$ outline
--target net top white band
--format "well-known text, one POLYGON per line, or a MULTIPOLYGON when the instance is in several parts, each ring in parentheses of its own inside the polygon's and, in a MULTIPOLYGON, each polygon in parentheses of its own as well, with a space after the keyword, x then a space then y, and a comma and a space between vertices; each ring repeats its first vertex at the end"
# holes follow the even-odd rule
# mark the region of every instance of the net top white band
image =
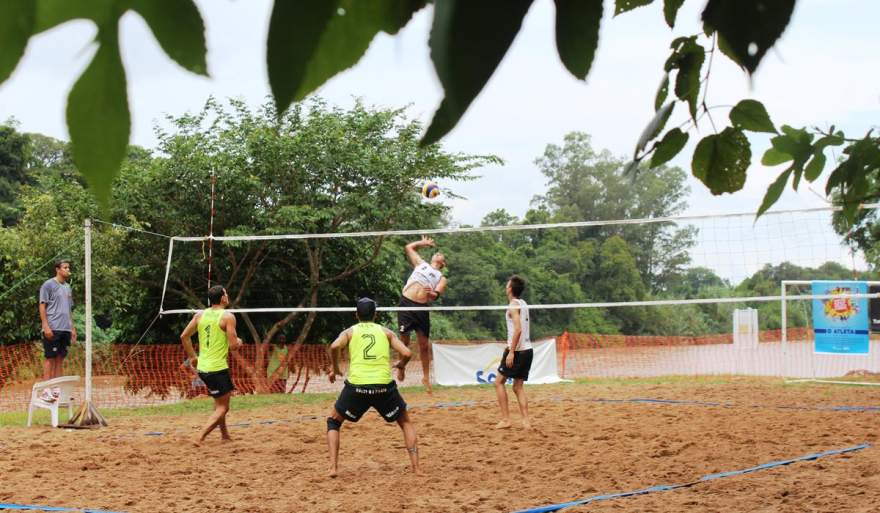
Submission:
MULTIPOLYGON (((548 310, 582 308, 608 308, 634 306, 666 306, 690 304, 707 304, 761 302, 767 302, 787 300, 855 299, 867 299, 880 298, 880 294, 823 294, 821 295, 788 295, 712 298, 673 300, 659 300, 619 302, 550 304, 529 304, 529 310, 548 310)), ((282 307, 280 308, 230 308, 225 310, 232 313, 271 313, 310 312, 325 313, 356 312, 356 307, 282 307)), ((480 305, 476 306, 441 306, 419 307, 378 307, 378 311, 387 312, 410 311, 495 311, 508 309, 509 305, 480 305)), ((198 313, 202 309, 170 309, 161 311, 159 315, 172 314, 198 313)))
MULTIPOLYGON (((569 228, 660 223, 683 222, 714 218, 729 218, 754 216, 757 212, 743 212, 741 213, 696 215, 652 218, 546 223, 539 224, 466 227, 460 227, 429 229, 394 230, 377 231, 291 234, 269 235, 211 236, 175 236, 172 240, 183 241, 204 241, 210 239, 221 241, 240 241, 343 238, 364 237, 472 233, 560 228, 569 228)), ((767 211, 763 216, 797 213, 839 211, 843 207, 818 207, 814 208, 767 211)), ((862 205, 863 210, 880 207, 880 203, 862 205)))

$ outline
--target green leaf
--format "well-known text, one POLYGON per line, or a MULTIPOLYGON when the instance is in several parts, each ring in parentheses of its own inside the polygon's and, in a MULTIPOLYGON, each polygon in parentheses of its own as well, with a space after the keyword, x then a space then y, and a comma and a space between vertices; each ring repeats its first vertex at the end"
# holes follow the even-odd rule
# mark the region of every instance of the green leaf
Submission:
POLYGON ((96 0, 80 1, 58 0, 36 0, 36 16, 34 34, 48 30, 63 23, 76 19, 88 19, 94 22, 99 28, 114 22, 124 13, 126 7, 116 0, 96 0))
POLYGON ((92 188, 99 203, 106 206, 110 197, 111 185, 126 155, 130 128, 130 118, 127 100, 126 79, 119 52, 118 37, 115 24, 98 33, 99 48, 92 61, 74 85, 68 98, 67 113, 67 123, 70 133, 73 159, 78 168, 92 188))
POLYGON ((35 14, 35 6, 31 0, 5 0, 0 3, 0 83, 4 82, 11 74, 23 55, 34 26, 35 14))
POLYGON ((832 135, 827 135, 820 138, 812 147, 812 157, 804 169, 805 178, 812 183, 821 175, 827 160, 824 154, 824 149, 829 146, 838 146, 844 144, 844 138, 841 131, 832 135))
POLYGON ((669 102, 659 110, 644 129, 637 143, 634 153, 634 158, 639 156, 639 154, 647 145, 647 143, 656 138, 663 129, 670 116, 675 106, 675 102, 669 102))
POLYGON ((688 102, 692 119, 696 120, 696 112, 700 89, 701 69, 705 59, 705 49, 696 42, 696 36, 678 38, 672 42, 671 47, 673 52, 667 60, 665 66, 667 72, 673 69, 678 69, 674 91, 679 99, 688 102))
POLYGON ((826 163, 826 156, 820 152, 815 154, 806 166, 804 170, 804 177, 811 183, 815 181, 821 174, 826 163))
POLYGON ((182 67, 194 73, 207 76, 205 30, 204 24, 198 9, 192 0, 128 0, 132 9, 142 16, 153 33, 165 53, 182 67))
POLYGON ((689 138, 689 134, 676 127, 668 131, 663 138, 658 144, 652 157, 650 163, 651 168, 657 167, 667 162, 676 156, 685 146, 689 138))
POLYGON ((715 196, 726 192, 730 193, 740 190, 744 184, 751 157, 751 151, 748 139, 742 131, 728 126, 719 134, 711 135, 704 138, 699 142, 694 152, 692 162, 692 174, 706 185, 715 196))
POLYGON ((331 20, 337 13, 337 2, 324 0, 311 0, 289 1, 277 0, 274 4, 270 20, 267 42, 267 63, 269 82, 278 113, 284 112, 294 100, 299 98, 310 63, 319 46, 321 38, 331 20))
POLYGON ((290 1, 276 0, 270 24, 267 54, 270 82, 279 112, 283 112, 293 101, 299 101, 317 89, 332 77, 356 64, 362 57, 377 34, 381 31, 394 35, 409 22, 415 12, 425 6, 427 0, 375 0, 366 2, 354 0, 290 1))
POLYGON ((676 18, 678 11, 684 2, 684 0, 664 0, 664 7, 663 5, 664 17, 666 22, 670 28, 674 28, 676 18))
POLYGON ((766 166, 774 166, 793 160, 793 156, 771 147, 763 155, 761 163, 766 166))
POLYGON ((421 142, 424 146, 436 142, 453 128, 494 72, 521 28, 522 21, 533 0, 495 0, 491 1, 453 0, 439 0, 434 6, 434 18, 429 41, 432 60, 445 93, 444 97, 421 142))
POLYGON ((765 194, 761 205, 756 215, 756 220, 764 213, 779 199, 792 172, 792 168, 790 167, 782 173, 779 176, 770 186, 765 194))
POLYGON ((862 201, 868 184, 866 177, 877 173, 880 169, 880 147, 869 131, 865 137, 847 146, 843 151, 846 157, 830 175, 826 183, 826 193, 830 195, 833 189, 839 186, 845 201, 862 201))
POLYGON ((737 63, 743 66, 750 74, 754 72, 763 57, 784 31, 789 22, 796 0, 709 0, 702 14, 703 23, 724 38, 737 63))
POLYGON ((784 134, 771 138, 771 144, 778 152, 790 155, 794 161, 793 166, 796 169, 801 169, 806 162, 811 156, 813 151, 812 144, 813 135, 809 133, 804 129, 795 129, 787 125, 783 125, 781 129, 784 134))
POLYGON ((639 7, 645 6, 651 4, 654 0, 615 0, 615 9, 614 16, 630 11, 639 7))
POLYGON ((778 133, 762 103, 755 100, 747 99, 741 101, 730 111, 729 118, 733 125, 742 129, 757 132, 761 132, 778 133))
POLYGON ((821 137, 813 146, 815 152, 822 152, 826 147, 831 146, 839 146, 844 144, 845 140, 842 132, 838 132, 834 134, 821 137))
POLYGON ((556 8, 556 44, 559 55, 566 68, 577 78, 584 80, 590 70, 598 44, 599 32, 603 9, 603 0, 555 0, 556 8))
POLYGON ((659 110, 665 101, 668 95, 669 85, 669 75, 670 74, 666 73, 663 78, 655 96, 655 103, 654 105, 655 111, 659 110))

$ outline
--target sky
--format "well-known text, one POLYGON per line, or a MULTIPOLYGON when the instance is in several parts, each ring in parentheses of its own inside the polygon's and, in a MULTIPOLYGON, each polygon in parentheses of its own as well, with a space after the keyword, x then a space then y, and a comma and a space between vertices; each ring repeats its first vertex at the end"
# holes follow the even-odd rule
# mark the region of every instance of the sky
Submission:
MULTIPOLYGON (((607 0, 596 59, 586 82, 576 80, 564 69, 555 50, 553 1, 536 0, 525 20, 522 29, 495 74, 456 127, 442 142, 447 151, 499 155, 506 164, 479 169, 480 180, 467 183, 440 183, 465 199, 447 200, 455 222, 477 225, 485 214, 501 207, 520 217, 528 210, 532 197, 546 189, 545 180, 534 163, 548 144, 561 144, 566 133, 579 130, 591 135, 594 149, 606 149, 623 158, 629 156, 645 124, 653 117, 653 100, 672 38, 700 32, 699 16, 705 0, 687 0, 679 14, 677 28, 672 32, 663 21, 661 2, 612 18, 613 1, 607 0)), ((880 16, 880 3, 861 0, 799 0, 788 29, 751 78, 723 56, 714 59, 708 104, 729 106, 746 97, 763 101, 775 123, 824 127, 834 124, 852 137, 863 135, 880 117, 880 42, 875 25, 880 16)), ((210 79, 182 70, 162 52, 143 20, 131 12, 125 16, 121 24, 123 59, 127 72, 133 126, 131 142, 146 147, 155 147, 154 126, 167 115, 199 110, 209 96, 239 98, 256 107, 270 95, 264 58, 271 0, 223 1, 198 0, 205 21, 210 79)), ((360 97, 365 104, 386 107, 408 106, 408 116, 428 122, 443 96, 433 68, 427 44, 432 14, 429 8, 422 10, 397 36, 379 35, 359 64, 333 78, 316 92, 331 103, 346 107, 360 97)), ((25 56, 11 78, 0 87, 0 121, 14 116, 22 130, 68 139, 64 118, 67 93, 93 54, 94 25, 75 20, 32 39, 25 56)), ((734 195, 712 196, 702 184, 691 177, 688 215, 756 211, 767 187, 784 168, 763 168, 759 162, 770 138, 756 135, 753 139, 753 162, 745 188, 734 195)), ((776 208, 824 207, 824 185, 818 183, 795 192, 787 189, 776 208)), ((710 124, 702 121, 699 134, 691 133, 690 144, 672 163, 688 170, 695 141, 712 132, 710 124)), ((678 108, 668 126, 685 121, 685 109, 678 108)), ((726 120, 725 108, 712 111, 718 126, 726 120)))

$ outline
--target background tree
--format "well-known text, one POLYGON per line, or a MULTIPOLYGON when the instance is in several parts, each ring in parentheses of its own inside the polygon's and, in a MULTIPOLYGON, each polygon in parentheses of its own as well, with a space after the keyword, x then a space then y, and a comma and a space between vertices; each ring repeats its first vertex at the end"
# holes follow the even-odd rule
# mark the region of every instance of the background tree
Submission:
POLYGON ((15 124, 8 122, 4 125, 0 125, 0 226, 9 226, 17 223, 21 214, 21 205, 19 201, 19 189, 24 184, 31 183, 32 179, 27 175, 27 167, 31 149, 27 136, 17 131, 15 124))
MULTIPOLYGON (((554 221, 605 220, 662 218, 674 216, 683 212, 687 206, 685 199, 690 192, 684 171, 678 168, 662 166, 654 173, 643 173, 633 178, 625 174, 625 162, 612 156, 608 151, 594 152, 587 134, 575 132, 566 135, 562 147, 550 143, 536 163, 547 179, 547 192, 532 201, 548 211, 554 221)), ((647 223, 639 225, 606 225, 579 229, 578 240, 595 239, 600 243, 613 235, 623 237, 635 259, 640 276, 651 290, 659 291, 669 287, 689 262, 687 250, 694 245, 696 233, 692 227, 678 228, 669 223, 647 223)))
MULTIPOLYGON (((438 146, 420 147, 418 138, 421 128, 397 110, 368 109, 360 104, 346 111, 313 101, 278 116, 270 104, 254 112, 237 100, 225 106, 211 100, 200 113, 169 119, 173 129, 159 132, 159 156, 145 159, 129 159, 124 178, 114 189, 114 205, 127 206, 116 214, 121 221, 128 219, 165 234, 205 234, 210 206, 211 172, 216 176, 214 235, 259 234, 320 234, 439 226, 445 206, 418 200, 418 184, 429 179, 468 180, 472 168, 496 161, 491 157, 446 154, 438 146)), ((353 304, 356 297, 369 293, 385 305, 396 301, 401 282, 396 278, 403 263, 402 246, 376 237, 271 241, 214 242, 211 281, 225 285, 230 292, 232 307, 320 306, 353 304)), ((293 312, 286 315, 241 314, 243 337, 259 345, 258 359, 253 366, 254 376, 263 376, 270 342, 284 331, 294 352, 302 343, 330 341, 352 316, 293 312)), ((202 244, 176 244, 165 305, 201 308, 208 282, 202 244)), ((165 267, 166 241, 137 236, 139 249, 122 258, 145 272, 136 277, 154 298, 159 295, 162 282, 157 275, 165 267)), ((161 327, 154 336, 173 337, 186 319, 180 318, 161 327)))

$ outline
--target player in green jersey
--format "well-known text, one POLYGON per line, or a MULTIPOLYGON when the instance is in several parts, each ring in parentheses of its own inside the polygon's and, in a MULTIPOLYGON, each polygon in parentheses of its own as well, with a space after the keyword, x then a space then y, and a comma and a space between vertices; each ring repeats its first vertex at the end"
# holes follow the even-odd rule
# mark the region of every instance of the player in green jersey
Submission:
POLYGON ((343 331, 331 345, 329 349, 332 366, 329 376, 331 383, 335 382, 336 376, 342 374, 339 368, 339 351, 348 347, 350 363, 344 387, 327 420, 327 436, 330 460, 329 476, 336 478, 341 425, 345 419, 356 423, 371 406, 388 422, 396 421, 402 430, 413 472, 420 475, 416 430, 407 413, 407 407, 391 375, 390 348, 398 352, 401 359, 395 367, 400 370, 399 379, 403 379, 405 366, 411 357, 411 352, 397 337, 393 332, 373 322, 376 314, 376 302, 369 298, 361 298, 356 304, 358 324, 343 331))
POLYGON ((214 400, 214 411, 194 444, 200 445, 214 428, 220 427, 222 440, 231 441, 226 424, 226 416, 229 410, 231 394, 234 389, 232 382, 227 359, 229 349, 236 349, 243 343, 236 335, 236 317, 231 313, 223 310, 229 305, 229 298, 224 286, 216 285, 207 290, 210 307, 194 315, 192 319, 181 334, 181 342, 199 376, 206 386, 209 394, 214 400), (192 345, 191 336, 198 331, 199 353, 197 357, 192 345))

